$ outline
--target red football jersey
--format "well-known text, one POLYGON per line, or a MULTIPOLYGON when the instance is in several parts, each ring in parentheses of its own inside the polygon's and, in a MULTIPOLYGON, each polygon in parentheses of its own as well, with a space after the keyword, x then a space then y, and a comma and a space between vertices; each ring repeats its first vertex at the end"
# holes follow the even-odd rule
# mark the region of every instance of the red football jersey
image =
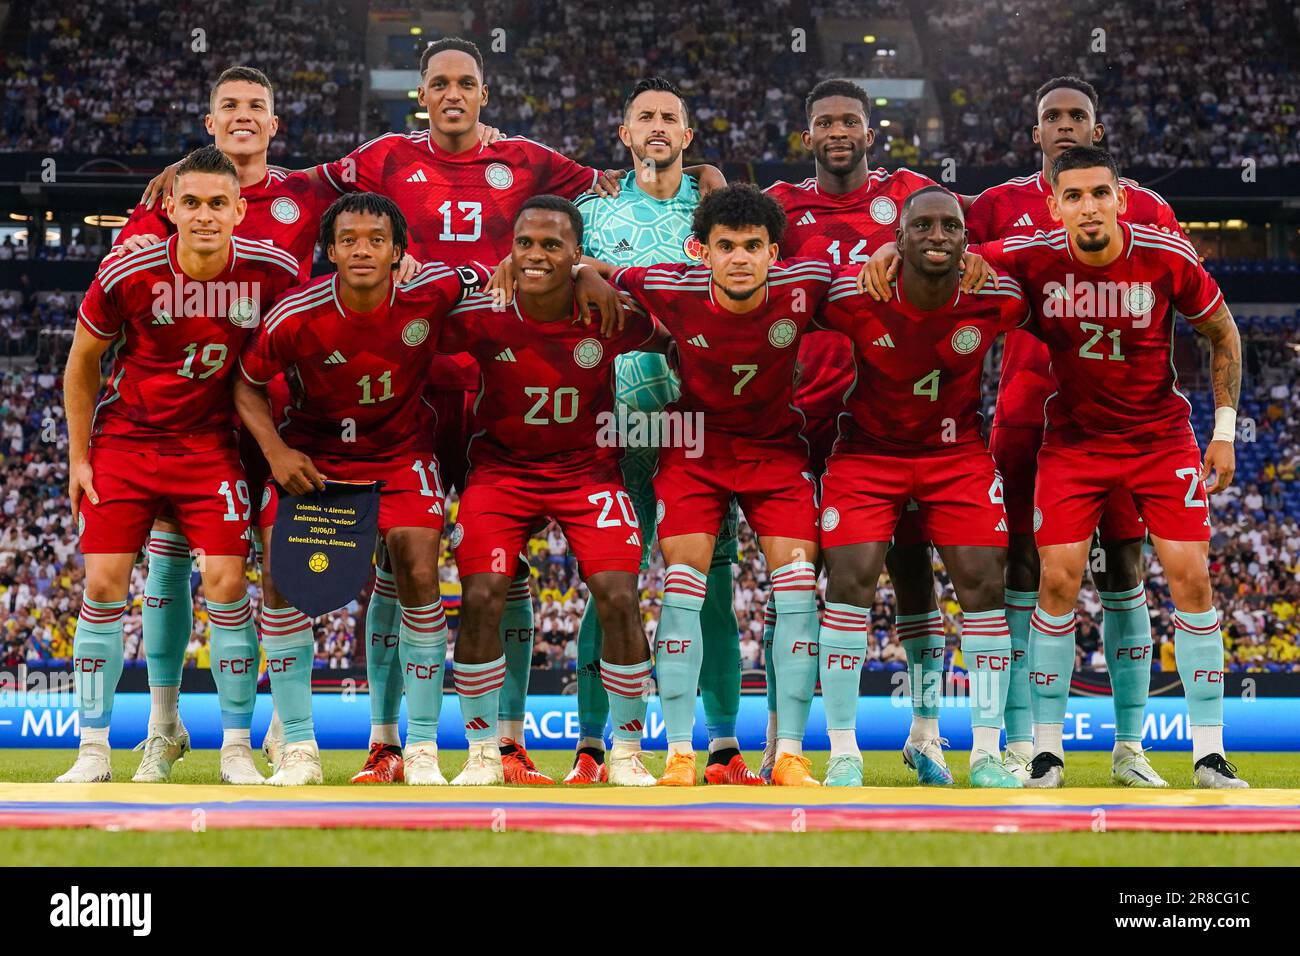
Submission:
POLYGON ((112 370, 92 426, 92 444, 103 446, 146 444, 163 453, 207 450, 233 444, 235 415, 229 379, 240 352, 274 302, 297 281, 298 263, 290 255, 268 244, 234 237, 227 268, 214 279, 202 282, 185 277, 176 259, 177 236, 113 261, 95 277, 77 315, 81 326, 100 339, 117 339, 112 370))
MULTIPOLYGON (((780 201, 787 215, 786 233, 781 245, 782 257, 819 258, 837 266, 864 264, 881 245, 894 240, 898 216, 904 199, 916 190, 935 183, 927 177, 903 168, 891 172, 881 168, 870 171, 866 182, 856 190, 839 196, 819 191, 815 176, 796 184, 778 181, 764 191, 780 201)), ((834 333, 811 330, 800 343, 801 376, 796 392, 798 407, 814 419, 833 416, 843 409, 844 394, 853 382, 853 351, 847 340, 834 333)))
MULTIPOLYGON (((299 262, 299 282, 306 282, 311 276, 314 251, 318 238, 321 215, 338 196, 329 184, 316 179, 303 172, 293 172, 272 165, 265 180, 257 185, 241 188, 240 195, 248 202, 245 216, 233 232, 240 238, 263 241, 286 251, 299 262)), ((166 215, 162 201, 157 201, 152 209, 138 203, 116 240, 114 249, 133 236, 150 234, 165 238, 175 231, 175 226, 166 215)))
MULTIPOLYGON (((1013 178, 978 195, 965 215, 970 243, 990 242, 1009 236, 1029 236, 1039 231, 1050 232, 1061 226, 1051 216, 1046 202, 1051 191, 1041 171, 1033 175, 1013 178)), ((1057 387, 1049 371, 1049 357, 1046 345, 1030 331, 1013 331, 1005 338, 994 422, 999 425, 1043 427, 1042 404, 1057 387)), ((1119 218, 1123 221, 1158 227, 1178 235, 1183 235, 1171 207, 1160 195, 1128 179, 1120 179, 1127 193, 1127 208, 1119 218)))
MULTIPOLYGON (((418 260, 456 263, 472 259, 496 265, 510 253, 515 215, 526 200, 538 194, 555 194, 571 200, 592 189, 599 173, 543 145, 521 137, 506 137, 489 146, 478 144, 459 154, 444 153, 433 143, 427 131, 385 134, 360 146, 347 157, 319 167, 320 174, 339 191, 374 191, 391 197, 402 209, 408 221, 410 254, 418 260)), ((470 391, 477 386, 478 370, 468 358, 447 356, 436 359, 431 387, 470 391)))
POLYGON ((817 320, 818 325, 845 333, 852 342, 856 365, 855 386, 846 401, 847 414, 841 418, 840 439, 867 443, 873 452, 908 454, 943 451, 969 443, 983 444, 979 428, 982 361, 999 334, 1024 324, 1030 313, 1019 283, 1008 277, 995 275, 976 293, 968 296, 957 289, 948 305, 932 311, 919 310, 905 300, 900 270, 893 298, 883 304, 856 290, 856 271, 836 280, 817 320))
POLYGON ((494 308, 494 297, 478 293, 450 312, 437 341, 440 351, 470 353, 481 369, 478 398, 474 410, 475 431, 468 452, 471 486, 475 469, 503 465, 511 469, 527 468, 540 479, 604 474, 606 464, 616 473, 622 450, 613 442, 602 448, 597 437, 614 411, 613 368, 616 355, 644 348, 654 333, 654 321, 638 309, 630 309, 623 331, 602 339, 596 324, 588 326, 578 321, 576 302, 572 321, 543 323, 530 318, 516 299, 507 309, 494 308))
POLYGON ((804 418, 793 402, 800 339, 830 287, 833 272, 823 260, 797 259, 774 263, 769 272, 763 304, 740 316, 715 303, 710 269, 702 265, 672 264, 624 268, 613 274, 613 284, 629 292, 669 330, 675 341, 682 397, 669 408, 703 415, 706 452, 738 458, 764 457, 764 445, 798 443, 804 418))
POLYGON ((272 311, 260 333, 248 343, 239 361, 240 372, 248 382, 262 387, 283 372, 290 385, 290 402, 278 429, 287 444, 313 457, 366 459, 415 453, 432 454, 434 435, 428 407, 420 400, 429 373, 429 360, 447 311, 490 278, 488 267, 475 263, 454 269, 437 262, 427 264, 406 285, 392 284, 389 299, 370 313, 357 313, 342 303, 338 273, 318 279, 284 297, 272 311))
POLYGON ((1058 386, 1045 405, 1046 432, 1043 444, 1090 444, 1104 453, 1118 447, 1145 449, 1195 440, 1189 423, 1190 403, 1177 388, 1171 352, 1175 308, 1195 324, 1208 318, 1224 300, 1222 294, 1187 240, 1150 226, 1121 223, 1123 253, 1106 267, 1092 267, 1075 259, 1064 228, 1027 237, 1011 237, 973 248, 999 270, 1007 272, 1020 282, 1035 314, 1037 332, 1050 350, 1051 372, 1058 386))

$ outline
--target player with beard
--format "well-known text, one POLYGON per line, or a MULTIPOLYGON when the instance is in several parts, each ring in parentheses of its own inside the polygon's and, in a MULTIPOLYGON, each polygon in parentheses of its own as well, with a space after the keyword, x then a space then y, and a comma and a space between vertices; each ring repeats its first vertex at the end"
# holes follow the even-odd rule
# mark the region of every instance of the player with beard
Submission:
MULTIPOLYGON (((1050 372, 1048 347, 1031 332, 1015 329, 1006 335, 990 447, 1004 481, 1010 535, 1006 603, 1013 644, 1011 684, 1006 711, 1007 763, 1026 783, 1030 777, 1036 725, 1056 725, 1064 721, 1064 700, 1044 697, 1043 687, 1029 680, 1029 624, 1038 593, 1039 566, 1033 504, 1038 451, 1043 441, 1043 405, 1056 387, 1050 372)), ((1115 742, 1112 755, 1112 777, 1117 783, 1139 787, 1166 786, 1142 751, 1142 729, 1150 682, 1152 637, 1143 578, 1142 549, 1146 531, 1129 494, 1120 489, 1108 500, 1097 529, 1103 559, 1090 564, 1103 609, 1103 644, 1116 712, 1115 742)), ((1037 119, 1032 138, 1042 146, 1043 167, 1033 175, 1013 178, 976 196, 968 209, 967 226, 973 244, 1059 228, 1048 207, 1050 165, 1068 148, 1099 144, 1105 133, 1097 118, 1097 93, 1090 83, 1073 76, 1051 78, 1036 91, 1037 119)), ((1122 178, 1127 201, 1119 220, 1156 227, 1177 236, 1183 236, 1170 205, 1156 193, 1122 178)), ((928 557, 915 548, 899 547, 894 560, 920 575, 928 565, 928 557)))
MULTIPOLYGON (((801 135, 816 164, 816 176, 798 183, 777 182, 765 191, 781 203, 788 217, 782 256, 817 257, 837 266, 865 263, 876 250, 894 239, 901 205, 908 195, 935 182, 904 168, 891 171, 870 168, 870 153, 876 137, 870 126, 870 99, 863 88, 847 80, 825 80, 814 86, 804 101, 808 127, 801 135)), ((913 723, 905 756, 924 782, 951 783, 938 740, 936 701, 917 692, 942 671, 944 642, 942 617, 936 606, 927 548, 925 570, 898 574, 891 554, 888 562, 897 599, 897 625, 913 677, 913 723)), ((812 330, 801 339, 796 403, 808 421, 804 433, 810 443, 812 472, 819 477, 836 438, 845 396, 854 383, 854 358, 850 340, 838 331, 812 330)), ((769 777, 775 757, 776 678, 768 653, 768 741, 763 760, 763 774, 769 777)), ((970 293, 983 281, 984 272, 972 256, 963 256, 962 291, 970 293)), ((918 540, 913 512, 909 511, 900 528, 900 537, 918 540)), ((771 649, 773 618, 768 614, 764 631, 765 653, 771 649)))

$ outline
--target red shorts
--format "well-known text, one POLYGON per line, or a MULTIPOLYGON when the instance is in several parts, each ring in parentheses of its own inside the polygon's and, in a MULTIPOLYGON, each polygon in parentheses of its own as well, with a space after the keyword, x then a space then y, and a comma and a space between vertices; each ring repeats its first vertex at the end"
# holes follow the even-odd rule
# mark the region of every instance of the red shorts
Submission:
MULTIPOLYGON (((326 479, 344 481, 385 481, 380 493, 378 528, 381 537, 385 537, 390 530, 404 527, 442 529, 444 522, 446 499, 437 463, 427 455, 411 454, 390 459, 374 460, 313 459, 313 463, 326 479)), ((280 490, 273 480, 267 480, 264 486, 260 503, 260 526, 270 528, 274 523, 280 490)))
MULTIPOLYGON (((1043 438, 1043 430, 1039 428, 995 425, 991 430, 989 447, 1004 481, 1004 493, 1009 529, 1012 534, 1030 536, 1034 534, 1035 481, 1038 468, 1038 454, 1043 438)), ((1098 525, 1099 536, 1104 543, 1144 538, 1147 529, 1139 516, 1131 495, 1127 488, 1117 488, 1110 494, 1098 525)))
POLYGON ((466 452, 472 432, 473 410, 477 392, 457 390, 430 390, 425 393, 426 403, 430 405, 436 416, 435 435, 436 453, 445 487, 449 489, 454 487, 459 493, 465 491, 468 467, 466 452))
POLYGON ((1007 534, 1000 482, 991 455, 977 444, 953 452, 898 456, 875 454, 842 442, 829 462, 822 484, 821 544, 823 548, 892 540, 901 545, 932 541, 938 545, 991 546, 1007 547, 1007 534), (906 538, 917 539, 917 529, 923 529, 918 540, 900 540, 894 533, 911 500, 917 502, 919 523, 912 518, 903 530, 906 538))
POLYGON ((825 471, 826 463, 830 456, 839 433, 838 424, 843 409, 832 413, 816 416, 805 412, 805 423, 802 433, 809 446, 809 470, 818 480, 825 471))
POLYGON ((171 455, 113 447, 92 446, 89 456, 95 488, 101 501, 96 506, 83 496, 78 521, 82 553, 135 553, 145 544, 155 519, 166 511, 168 517, 177 522, 191 549, 213 555, 247 556, 249 523, 253 505, 238 453, 234 447, 171 455))
POLYGON ((716 535, 734 495, 747 522, 756 534, 763 537, 784 537, 809 541, 816 541, 816 487, 801 446, 800 451, 777 451, 762 461, 711 460, 707 452, 698 458, 688 458, 684 447, 661 449, 659 465, 653 480, 658 520, 657 533, 660 541, 677 535, 697 533, 716 535))
MULTIPOLYGON (((1208 500, 1201 474, 1201 455, 1195 443, 1115 456, 1071 447, 1044 446, 1038 454, 1038 484, 1035 501, 1034 531, 1038 547, 1072 543, 1090 538, 1109 502, 1126 493, 1151 534, 1171 540, 1205 541, 1210 539, 1208 500)), ((1104 540, 1122 540, 1111 536, 1104 540)))
POLYGON ((461 578, 478 573, 516 574, 519 551, 526 546, 530 532, 549 517, 559 524, 583 577, 606 571, 638 572, 641 560, 641 532, 631 498, 619 478, 594 476, 579 483, 540 479, 533 469, 515 472, 495 467, 491 469, 476 469, 467 489, 461 493, 456 526, 449 537, 461 578))
POLYGON ((920 506, 913 500, 909 500, 905 505, 893 532, 893 545, 899 547, 914 547, 930 544, 930 539, 921 516, 920 506))

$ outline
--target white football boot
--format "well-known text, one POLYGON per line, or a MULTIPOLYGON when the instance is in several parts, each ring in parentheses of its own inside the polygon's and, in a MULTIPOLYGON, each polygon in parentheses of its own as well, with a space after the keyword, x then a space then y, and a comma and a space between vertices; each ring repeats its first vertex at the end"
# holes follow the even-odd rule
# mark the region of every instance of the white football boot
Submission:
POLYGON ((220 753, 220 774, 222 782, 238 785, 260 785, 267 782, 255 765, 251 746, 246 743, 230 743, 222 746, 220 753))
POLYGON ((449 783, 441 772, 436 743, 413 743, 403 750, 403 771, 405 783, 418 786, 444 786, 449 783))
POLYGON ((318 748, 315 741, 284 743, 276 773, 265 780, 266 784, 274 786, 296 786, 323 783, 323 776, 318 748))
POLYGON ((279 769, 279 764, 285 744, 283 737, 283 728, 278 719, 274 718, 269 726, 261 748, 270 768, 273 772, 279 769))
POLYGON ((494 741, 470 742, 468 759, 460 774, 451 781, 452 785, 463 786, 482 786, 499 785, 504 783, 504 772, 498 744, 494 741))
POLYGON ((1139 788, 1166 788, 1170 785, 1154 770, 1140 745, 1120 743, 1112 755, 1112 781, 1121 785, 1139 788))
POLYGON ((110 749, 106 743, 81 743, 75 763, 68 771, 56 778, 56 783, 90 783, 111 782, 112 775, 109 757, 110 749))
POLYGON ((1223 754, 1214 753, 1206 756, 1196 763, 1194 769, 1194 786, 1198 788, 1217 789, 1240 789, 1249 788, 1249 784, 1236 775, 1236 768, 1226 760, 1223 754))
POLYGON ((133 749, 143 751, 143 756, 132 782, 157 783, 169 782, 174 765, 191 750, 189 734, 182 722, 178 721, 174 726, 165 729, 159 725, 149 724, 148 737, 133 749))
POLYGON ((1028 785, 1031 769, 1032 756, 1009 749, 1005 753, 1003 761, 1005 768, 1024 785, 1028 785))
POLYGON ((631 787, 645 787, 654 786, 657 782, 656 778, 644 765, 642 761, 643 754, 638 746, 628 749, 622 749, 616 741, 608 757, 608 781, 611 785, 631 787))
POLYGON ((1063 786, 1064 774, 1064 764, 1061 758, 1050 752, 1045 751, 1034 755, 1030 763, 1030 771, 1029 776, 1024 785, 1029 788, 1059 788, 1063 786))

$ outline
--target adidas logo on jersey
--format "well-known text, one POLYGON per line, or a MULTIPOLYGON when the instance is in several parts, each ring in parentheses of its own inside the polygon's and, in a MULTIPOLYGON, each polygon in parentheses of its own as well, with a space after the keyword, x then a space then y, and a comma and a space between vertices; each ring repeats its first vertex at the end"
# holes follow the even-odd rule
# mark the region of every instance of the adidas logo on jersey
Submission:
POLYGON ((1025 213, 1013 223, 1013 227, 1033 227, 1033 221, 1029 214, 1025 213))
POLYGON ((616 246, 615 248, 615 252, 620 253, 628 252, 632 251, 632 247, 626 238, 622 238, 616 246))
POLYGON ((639 546, 641 543, 639 536, 637 532, 633 532, 625 542, 630 545, 635 545, 639 546))
POLYGON ((1006 532, 1008 531, 1007 523, 1005 517, 1000 519, 998 523, 995 527, 995 531, 1006 532))
POLYGON ((517 360, 510 348, 507 348, 494 357, 496 361, 509 362, 516 362, 517 360))
POLYGON ((874 345, 889 348, 894 348, 895 346, 893 341, 890 335, 887 333, 880 337, 873 342, 874 345))
POLYGON ((706 349, 710 347, 702 334, 698 334, 688 340, 689 343, 697 347, 706 349))
POLYGON ((324 364, 329 365, 336 365, 346 363, 346 358, 337 349, 325 359, 324 364))
POLYGON ((174 325, 175 323, 173 318, 166 312, 161 312, 155 317, 151 323, 151 325, 174 325))
POLYGON ((416 172, 406 178, 405 182, 416 182, 423 183, 428 181, 423 169, 418 169, 416 172))
POLYGON ((805 226, 815 224, 816 220, 811 211, 808 211, 797 221, 797 225, 805 226))

